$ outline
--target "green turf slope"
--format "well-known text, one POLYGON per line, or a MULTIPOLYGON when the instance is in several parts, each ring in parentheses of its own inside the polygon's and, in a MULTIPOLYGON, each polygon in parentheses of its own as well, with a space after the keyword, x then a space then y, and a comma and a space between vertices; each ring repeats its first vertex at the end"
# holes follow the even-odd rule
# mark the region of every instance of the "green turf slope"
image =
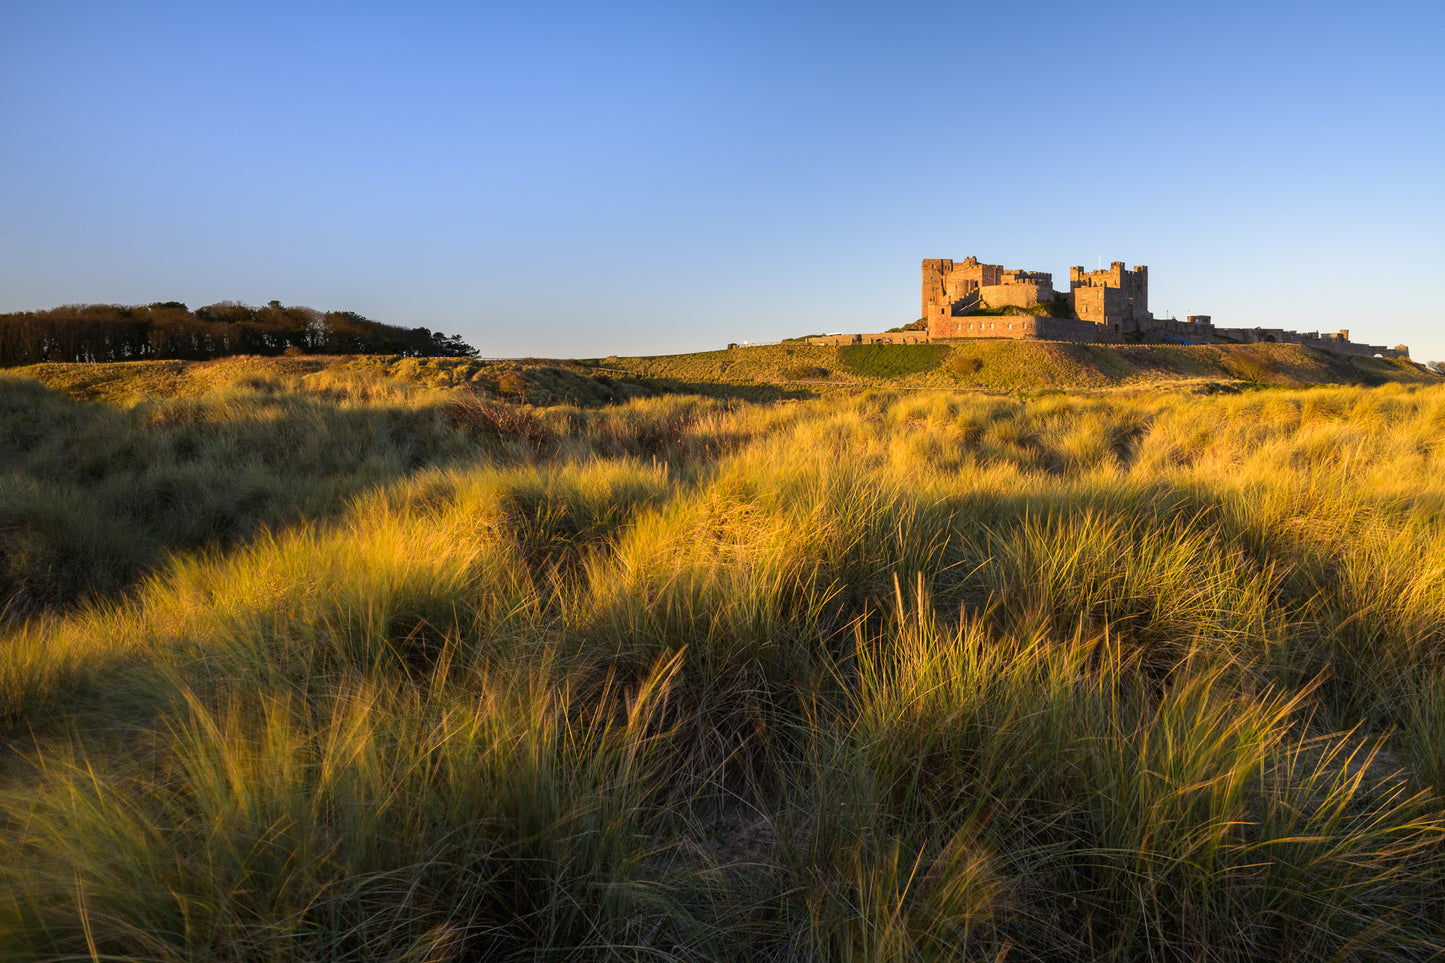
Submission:
POLYGON ((608 359, 603 364, 621 376, 691 387, 711 385, 769 385, 819 388, 885 384, 905 388, 966 388, 1001 391, 1095 388, 1175 382, 1238 382, 1275 385, 1330 384, 1434 383, 1442 379, 1412 362, 1340 355, 1288 344, 1209 346, 1153 345, 1087 345, 1071 343, 991 340, 968 343, 917 345, 869 345, 840 347, 784 344, 677 355, 608 359))

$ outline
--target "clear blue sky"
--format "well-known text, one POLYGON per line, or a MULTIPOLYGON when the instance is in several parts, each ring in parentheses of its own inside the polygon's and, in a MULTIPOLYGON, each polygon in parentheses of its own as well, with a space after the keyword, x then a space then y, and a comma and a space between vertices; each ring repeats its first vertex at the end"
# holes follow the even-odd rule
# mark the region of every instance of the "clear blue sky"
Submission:
POLYGON ((278 300, 459 333, 489 356, 672 353, 827 330, 876 330, 917 318, 920 259, 968 256, 1051 273, 1065 287, 1070 264, 1147 263, 1155 312, 1212 314, 1217 324, 1351 330, 1357 341, 1410 344, 1416 360, 1445 359, 1445 5, 1438 0, 1355 3, 634 3, 130 3, 0 0, 0 311, 82 302, 278 300))

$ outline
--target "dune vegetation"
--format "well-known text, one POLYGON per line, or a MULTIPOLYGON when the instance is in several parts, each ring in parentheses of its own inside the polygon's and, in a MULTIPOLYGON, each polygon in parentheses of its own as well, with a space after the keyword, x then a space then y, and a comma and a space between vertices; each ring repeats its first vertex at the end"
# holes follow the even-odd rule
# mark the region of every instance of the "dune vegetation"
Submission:
POLYGON ((0 377, 0 728, 0 959, 203 960, 1125 960, 1430 959, 1445 949, 1445 390, 1440 384, 1016 395, 880 390, 766 404, 684 394, 642 398, 580 370, 548 369, 570 404, 535 405, 482 369, 292 366, 217 366, 143 385, 42 368, 0 377))

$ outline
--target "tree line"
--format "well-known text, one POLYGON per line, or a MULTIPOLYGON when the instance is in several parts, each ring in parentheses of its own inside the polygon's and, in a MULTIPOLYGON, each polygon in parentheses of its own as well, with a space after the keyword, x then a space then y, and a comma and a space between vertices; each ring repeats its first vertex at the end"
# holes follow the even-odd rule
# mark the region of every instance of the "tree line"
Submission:
POLYGON ((411 329, 375 321, 351 311, 322 312, 305 306, 282 306, 277 300, 259 308, 228 300, 191 310, 182 302, 169 301, 140 306, 105 304, 67 305, 45 310, 0 314, 0 367, 47 362, 97 362, 151 359, 202 360, 233 355, 332 354, 388 354, 412 356, 470 357, 478 353, 457 334, 450 336, 421 327, 411 329))

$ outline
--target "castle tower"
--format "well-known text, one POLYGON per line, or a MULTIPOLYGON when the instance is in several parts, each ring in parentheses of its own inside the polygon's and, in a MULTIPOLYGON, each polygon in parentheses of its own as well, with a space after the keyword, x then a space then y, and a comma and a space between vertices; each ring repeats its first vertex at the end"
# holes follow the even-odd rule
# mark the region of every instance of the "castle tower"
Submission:
POLYGON ((1148 266, 1139 265, 1130 271, 1122 261, 1113 261, 1108 269, 1087 271, 1081 266, 1070 267, 1070 287, 1073 298, 1075 314, 1081 319, 1108 326, 1115 334, 1139 330, 1154 319, 1148 308, 1148 266))
POLYGON ((929 318, 932 305, 943 301, 943 278, 953 270, 953 261, 949 259, 923 259, 922 264, 922 285, 920 318, 929 318))

